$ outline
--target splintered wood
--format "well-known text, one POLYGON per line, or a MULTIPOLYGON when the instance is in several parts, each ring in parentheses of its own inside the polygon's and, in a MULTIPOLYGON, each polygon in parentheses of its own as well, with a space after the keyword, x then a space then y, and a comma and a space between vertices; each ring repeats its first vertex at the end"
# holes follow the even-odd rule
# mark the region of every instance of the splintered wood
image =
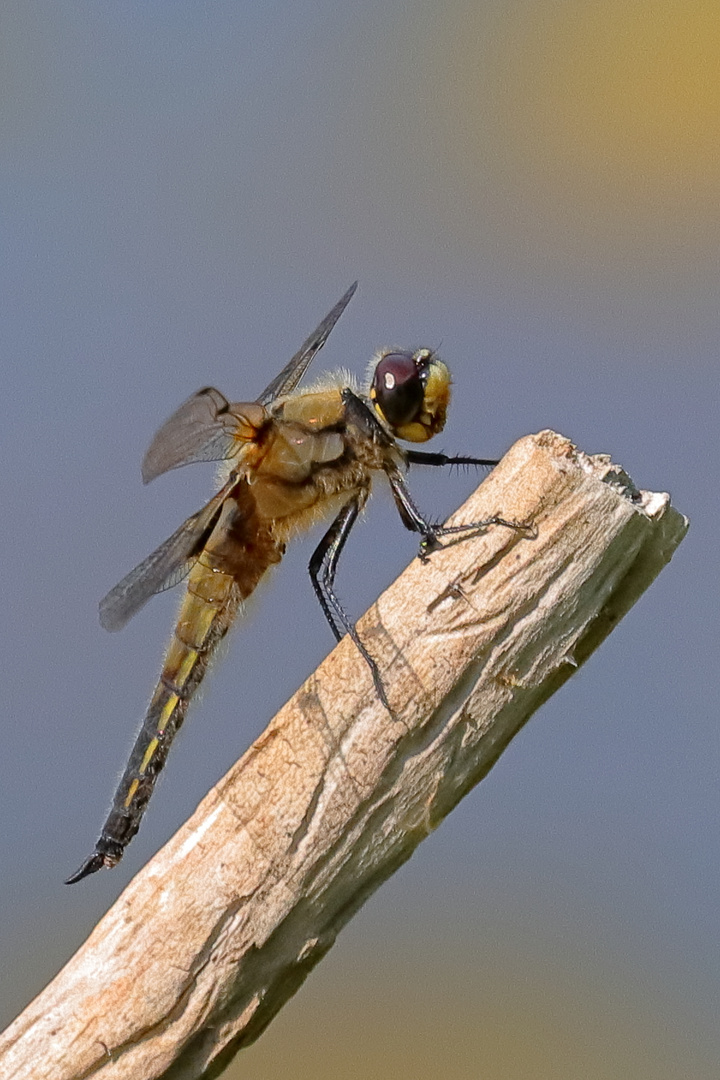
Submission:
POLYGON ((496 526, 435 553, 425 565, 416 560, 357 624, 361 637, 379 662, 394 716, 377 699, 367 665, 345 637, 174 837, 133 881, 70 963, 0 1038, 0 1078, 36 1080, 103 1076, 109 1080, 216 1076, 240 1048, 255 1039, 333 943, 338 932, 370 894, 409 857, 418 844, 485 774, 534 711, 587 659, 669 560, 688 527, 665 494, 642 492, 605 456, 587 457, 561 436, 549 431, 520 440, 451 521, 470 522, 497 515, 533 526, 524 532, 496 526))

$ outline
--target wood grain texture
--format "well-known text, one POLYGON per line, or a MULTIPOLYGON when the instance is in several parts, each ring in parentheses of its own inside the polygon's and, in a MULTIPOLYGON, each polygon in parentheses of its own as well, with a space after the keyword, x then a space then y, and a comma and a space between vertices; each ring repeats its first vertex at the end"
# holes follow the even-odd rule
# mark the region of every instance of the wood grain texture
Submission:
POLYGON ((463 523, 495 515, 535 524, 534 538, 497 526, 434 554, 425 566, 416 559, 359 622, 360 635, 381 664, 395 719, 378 702, 367 667, 346 638, 273 719, 264 733, 203 801, 194 815, 133 881, 66 967, 0 1038, 0 1078, 43 1080, 102 1076, 103 1080, 217 1076, 238 1049, 255 1039, 333 943, 338 932, 370 894, 410 856, 417 845, 486 773, 533 712, 585 661, 668 561, 688 527, 665 494, 641 493, 607 457, 588 458, 560 435, 545 431, 520 440, 452 520, 463 523))

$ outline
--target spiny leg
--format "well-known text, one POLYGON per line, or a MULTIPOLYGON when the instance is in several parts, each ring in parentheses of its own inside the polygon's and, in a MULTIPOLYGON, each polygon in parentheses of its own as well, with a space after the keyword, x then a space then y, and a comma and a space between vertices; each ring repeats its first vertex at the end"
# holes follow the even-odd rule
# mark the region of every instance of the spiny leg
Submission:
POLYGON ((313 553, 308 568, 313 586, 325 616, 338 642, 348 630, 349 620, 332 592, 338 559, 352 527, 357 519, 360 509, 359 500, 354 498, 343 506, 313 553))
POLYGON ((377 664, 362 642, 353 623, 345 612, 334 591, 334 582, 338 560, 351 530, 367 498, 367 491, 363 490, 343 506, 316 548, 308 567, 313 586, 328 623, 338 641, 347 633, 368 665, 371 672, 375 689, 383 705, 393 715, 377 664))
MULTIPOLYGON (((388 471, 388 477, 396 504, 403 522, 409 530, 419 533, 421 537, 419 556, 425 562, 432 552, 441 548, 440 538, 444 536, 480 530, 492 525, 500 525, 532 536, 535 531, 534 526, 527 523, 511 521, 495 515, 477 522, 453 526, 447 526, 430 523, 420 512, 411 496, 403 475, 398 471, 388 471)), ((446 463, 457 463, 450 458, 446 463)), ((443 459, 446 455, 437 455, 443 459)), ((431 458, 436 455, 426 455, 431 458)))
POLYGON ((442 467, 455 465, 460 466, 468 466, 473 465, 478 466, 493 467, 499 464, 498 460, 477 458, 468 456, 449 456, 443 453, 434 453, 411 450, 405 450, 407 461, 411 464, 417 464, 442 467))

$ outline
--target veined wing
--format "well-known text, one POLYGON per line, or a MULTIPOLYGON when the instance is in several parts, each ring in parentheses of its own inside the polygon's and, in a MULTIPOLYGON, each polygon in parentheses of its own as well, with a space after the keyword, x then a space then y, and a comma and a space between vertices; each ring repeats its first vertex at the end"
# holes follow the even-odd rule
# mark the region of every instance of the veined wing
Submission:
POLYGON ((291 393, 296 387, 315 355, 323 345, 357 288, 355 282, 288 363, 254 403, 231 404, 220 391, 212 387, 205 387, 194 394, 177 409, 156 433, 142 463, 142 477, 145 484, 167 471, 195 462, 227 460, 237 455, 243 443, 252 439, 268 417, 263 407, 279 395, 291 393))
POLYGON ((156 433, 142 463, 142 476, 145 484, 165 472, 193 462, 226 460, 236 455, 244 442, 251 440, 266 418, 265 411, 255 403, 231 405, 220 391, 212 387, 205 387, 194 394, 177 409, 156 433))
POLYGON ((99 604, 101 626, 108 630, 119 631, 127 622, 153 595, 177 584, 189 571, 196 561, 220 514, 224 500, 238 479, 233 476, 228 482, 204 508, 187 519, 178 530, 115 586, 99 604))
POLYGON ((324 345, 328 337, 356 290, 358 282, 356 281, 351 286, 283 369, 269 384, 256 400, 260 405, 266 405, 277 397, 291 393, 300 381, 315 355, 324 345))

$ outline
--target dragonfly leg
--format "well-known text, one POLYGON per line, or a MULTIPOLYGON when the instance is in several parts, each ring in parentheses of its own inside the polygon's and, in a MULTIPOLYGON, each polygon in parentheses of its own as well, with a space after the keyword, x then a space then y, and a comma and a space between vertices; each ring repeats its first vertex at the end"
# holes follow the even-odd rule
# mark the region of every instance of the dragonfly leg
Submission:
POLYGON ((314 589, 326 618, 337 640, 348 634, 370 668, 376 692, 382 703, 392 715, 392 712, 377 664, 361 640, 354 625, 340 603, 334 591, 334 583, 338 560, 351 530, 367 498, 367 491, 362 491, 343 506, 315 550, 309 564, 309 572, 314 589))
POLYGON ((467 456, 449 456, 443 453, 433 453, 411 450, 406 450, 405 453, 408 463, 442 467, 447 466, 478 466, 493 467, 499 464, 498 460, 478 458, 467 456))
POLYGON ((481 530, 491 525, 500 525, 526 534, 530 537, 536 536, 536 529, 532 524, 508 520, 496 515, 480 521, 454 526, 445 526, 431 523, 420 512, 411 496, 403 475, 399 471, 388 472, 388 477, 396 504, 403 522, 409 530, 419 533, 421 537, 419 556, 422 561, 426 561, 432 552, 442 547, 441 538, 445 536, 481 530))

